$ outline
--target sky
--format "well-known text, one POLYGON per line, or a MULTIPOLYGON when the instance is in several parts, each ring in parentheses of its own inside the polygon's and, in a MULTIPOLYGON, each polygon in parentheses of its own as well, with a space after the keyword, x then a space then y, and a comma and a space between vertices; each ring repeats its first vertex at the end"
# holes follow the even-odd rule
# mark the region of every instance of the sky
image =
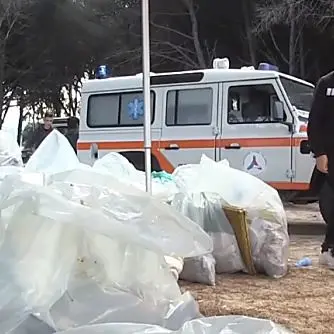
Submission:
MULTIPOLYGON (((16 106, 12 106, 8 111, 2 127, 2 129, 7 131, 13 134, 13 136, 17 137, 18 130, 19 112, 19 108, 16 106)), ((24 123, 23 127, 23 129, 25 125, 24 123)))
MULTIPOLYGON (((3 124, 2 129, 5 130, 10 133, 17 138, 18 129, 19 115, 19 108, 15 105, 16 106, 11 106, 7 113, 6 117, 3 124)), ((28 121, 23 121, 23 126, 22 128, 23 130, 28 123, 28 121)), ((74 96, 76 93, 76 98, 80 100, 80 94, 75 92, 74 91, 74 96)), ((66 99, 68 99, 68 95, 67 91, 64 91, 65 100, 66 99)), ((88 80, 84 77, 83 76, 82 81, 88 80)), ((16 101, 12 101, 15 103, 16 105, 16 101)))

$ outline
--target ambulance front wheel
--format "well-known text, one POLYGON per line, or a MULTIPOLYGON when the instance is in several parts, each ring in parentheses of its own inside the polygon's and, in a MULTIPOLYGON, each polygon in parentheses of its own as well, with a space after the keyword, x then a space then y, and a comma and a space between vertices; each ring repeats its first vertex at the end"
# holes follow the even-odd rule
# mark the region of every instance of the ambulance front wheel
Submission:
POLYGON ((295 204, 300 204, 300 205, 313 203, 318 201, 318 199, 316 195, 310 191, 290 191, 287 190, 283 191, 279 191, 279 194, 281 198, 282 202, 288 203, 289 202, 295 204))
MULTIPOLYGON (((118 152, 122 155, 130 162, 133 164, 136 169, 141 171, 145 171, 145 156, 144 152, 140 151, 125 151, 123 152, 118 152)), ((154 171, 158 171, 156 172, 162 171, 161 167, 157 158, 152 154, 151 155, 151 170, 154 171)))

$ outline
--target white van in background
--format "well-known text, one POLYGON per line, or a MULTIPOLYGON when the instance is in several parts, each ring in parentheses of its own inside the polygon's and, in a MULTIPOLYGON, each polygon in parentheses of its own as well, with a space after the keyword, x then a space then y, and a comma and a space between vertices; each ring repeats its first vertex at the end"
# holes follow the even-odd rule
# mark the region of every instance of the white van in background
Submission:
MULTIPOLYGON (((171 172, 179 165, 199 162, 203 153, 216 161, 227 158, 232 167, 245 171, 260 178, 274 187, 291 200, 306 196, 314 163, 307 140, 306 130, 308 113, 310 109, 314 86, 306 81, 281 73, 266 64, 261 64, 260 70, 246 68, 240 69, 221 68, 219 61, 215 61, 215 68, 202 70, 155 74, 151 74, 152 158, 153 169, 171 172)), ((78 151, 81 162, 91 164, 98 158, 111 151, 121 152, 140 170, 144 170, 143 131, 144 112, 141 75, 89 80, 82 85, 82 104, 78 151)))

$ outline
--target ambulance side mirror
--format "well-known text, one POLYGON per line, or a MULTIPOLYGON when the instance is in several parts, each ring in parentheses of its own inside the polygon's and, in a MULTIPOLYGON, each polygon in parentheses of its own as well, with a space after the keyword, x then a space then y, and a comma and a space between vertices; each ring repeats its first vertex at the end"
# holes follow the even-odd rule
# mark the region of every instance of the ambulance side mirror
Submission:
POLYGON ((273 113, 273 118, 275 121, 282 122, 284 121, 284 107, 282 102, 280 101, 275 101, 273 113))

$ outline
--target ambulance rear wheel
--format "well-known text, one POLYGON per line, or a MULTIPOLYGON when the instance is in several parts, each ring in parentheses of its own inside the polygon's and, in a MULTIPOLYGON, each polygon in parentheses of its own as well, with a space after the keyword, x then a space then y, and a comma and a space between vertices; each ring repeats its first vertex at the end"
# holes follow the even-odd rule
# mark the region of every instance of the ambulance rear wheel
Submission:
MULTIPOLYGON (((123 152, 118 152, 122 155, 130 162, 133 164, 136 169, 141 171, 145 171, 145 156, 144 152, 140 151, 125 151, 123 152)), ((156 157, 152 154, 151 155, 151 170, 154 171, 162 171, 159 162, 156 157)))

